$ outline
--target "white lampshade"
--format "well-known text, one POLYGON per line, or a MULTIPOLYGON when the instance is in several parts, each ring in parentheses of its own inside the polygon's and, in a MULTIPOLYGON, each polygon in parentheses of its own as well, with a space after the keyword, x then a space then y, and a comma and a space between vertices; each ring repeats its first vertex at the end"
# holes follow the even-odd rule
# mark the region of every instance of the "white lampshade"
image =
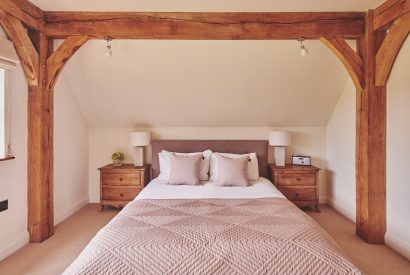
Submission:
POLYGON ((139 147, 146 146, 150 145, 151 137, 151 133, 149 132, 130 132, 130 145, 132 146, 139 147))
POLYGON ((269 145, 274 146, 289 146, 291 143, 291 136, 289 132, 283 131, 272 131, 270 132, 269 133, 269 145))

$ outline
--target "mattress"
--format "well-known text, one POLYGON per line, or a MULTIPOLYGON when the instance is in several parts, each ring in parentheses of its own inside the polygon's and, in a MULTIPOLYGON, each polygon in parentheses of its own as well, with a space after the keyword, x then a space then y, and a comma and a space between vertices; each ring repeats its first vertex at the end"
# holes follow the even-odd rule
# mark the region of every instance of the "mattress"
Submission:
POLYGON ((217 198, 224 199, 247 198, 252 198, 275 197, 285 198, 281 192, 276 189, 272 182, 265 178, 260 177, 259 180, 250 182, 250 186, 246 187, 241 187, 217 186, 216 182, 203 181, 199 186, 181 185, 168 185, 166 181, 157 178, 151 181, 149 185, 142 190, 136 198, 136 200, 143 199, 196 199, 217 198))
POLYGON ((156 179, 146 187, 135 200, 130 203, 94 237, 78 257, 63 274, 360 274, 360 270, 348 259, 344 253, 328 234, 312 219, 280 194, 268 180, 260 179, 248 187, 219 187, 207 182, 200 186, 170 186, 156 179))

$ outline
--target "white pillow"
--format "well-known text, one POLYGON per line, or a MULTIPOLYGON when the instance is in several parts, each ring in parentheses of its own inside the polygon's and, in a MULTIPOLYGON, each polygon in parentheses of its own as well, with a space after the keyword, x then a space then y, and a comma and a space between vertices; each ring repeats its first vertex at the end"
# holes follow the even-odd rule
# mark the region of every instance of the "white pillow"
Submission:
POLYGON ((171 160, 170 156, 173 154, 180 156, 191 156, 197 154, 202 154, 204 158, 201 161, 200 176, 200 180, 202 181, 206 181, 210 178, 208 173, 210 168, 210 163, 212 152, 211 150, 207 150, 203 152, 189 153, 185 153, 171 152, 164 150, 162 150, 159 154, 159 159, 160 173, 158 177, 159 179, 168 181, 171 173, 171 160))
POLYGON ((251 181, 258 180, 259 178, 259 173, 258 162, 257 158, 256 153, 242 154, 220 153, 212 153, 211 159, 210 162, 210 176, 209 180, 213 182, 217 182, 218 181, 219 169, 218 160, 216 154, 219 154, 226 157, 232 158, 236 158, 241 156, 248 155, 250 159, 250 161, 248 161, 248 166, 247 170, 248 178, 251 181))

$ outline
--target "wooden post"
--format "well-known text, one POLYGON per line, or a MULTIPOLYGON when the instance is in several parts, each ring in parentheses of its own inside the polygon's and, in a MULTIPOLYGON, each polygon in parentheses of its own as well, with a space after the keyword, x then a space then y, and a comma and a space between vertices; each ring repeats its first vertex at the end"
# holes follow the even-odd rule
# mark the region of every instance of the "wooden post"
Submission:
POLYGON ((357 200, 356 213, 356 233, 369 243, 379 244, 384 243, 384 238, 386 230, 386 86, 375 87, 375 57, 384 35, 374 31, 373 24, 373 9, 367 12, 366 21, 366 27, 364 40, 358 40, 358 54, 363 55, 364 65, 364 73, 365 85, 364 89, 357 91, 357 112, 356 155, 356 196, 357 200))
POLYGON ((40 242, 46 239, 52 235, 54 230, 53 181, 53 91, 47 89, 47 58, 52 51, 52 42, 41 32, 36 31, 29 34, 38 53, 38 86, 29 86, 28 107, 28 229, 30 237, 30 242, 40 242))

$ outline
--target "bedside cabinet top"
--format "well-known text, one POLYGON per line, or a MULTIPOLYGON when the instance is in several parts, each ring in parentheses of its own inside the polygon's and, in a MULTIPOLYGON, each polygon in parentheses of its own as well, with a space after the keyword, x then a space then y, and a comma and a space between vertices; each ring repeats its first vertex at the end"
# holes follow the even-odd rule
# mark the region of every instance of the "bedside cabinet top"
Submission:
POLYGON ((124 164, 121 166, 114 166, 111 164, 109 164, 102 167, 98 168, 98 170, 103 171, 112 171, 116 170, 120 171, 124 171, 124 172, 128 170, 136 171, 144 171, 149 169, 151 165, 150 164, 146 164, 143 166, 134 166, 134 164, 124 164))
POLYGON ((269 168, 273 171, 313 171, 317 172, 321 170, 321 169, 312 165, 308 166, 298 165, 287 164, 283 167, 279 167, 274 165, 275 164, 269 164, 269 168))

